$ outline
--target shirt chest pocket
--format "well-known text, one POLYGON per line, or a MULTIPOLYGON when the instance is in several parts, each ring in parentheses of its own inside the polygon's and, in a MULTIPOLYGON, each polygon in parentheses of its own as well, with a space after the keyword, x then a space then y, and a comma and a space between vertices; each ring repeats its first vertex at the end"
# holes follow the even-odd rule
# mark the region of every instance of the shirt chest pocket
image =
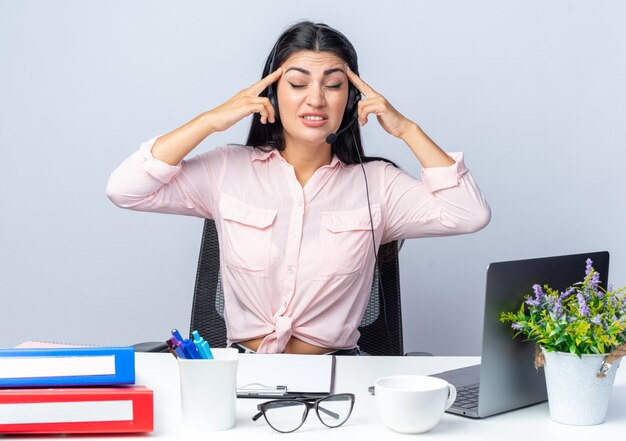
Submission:
POLYGON ((342 276, 361 272, 369 256, 373 256, 372 226, 375 232, 380 225, 381 217, 380 206, 374 203, 371 207, 371 221, 368 208, 347 211, 322 213, 318 259, 318 267, 316 277, 324 279, 337 276, 342 276))
POLYGON ((277 210, 260 208, 249 205, 229 196, 224 195, 220 200, 219 207, 223 222, 221 242, 223 249, 223 258, 232 269, 256 273, 260 276, 268 276, 272 234, 272 226, 277 214, 277 210))

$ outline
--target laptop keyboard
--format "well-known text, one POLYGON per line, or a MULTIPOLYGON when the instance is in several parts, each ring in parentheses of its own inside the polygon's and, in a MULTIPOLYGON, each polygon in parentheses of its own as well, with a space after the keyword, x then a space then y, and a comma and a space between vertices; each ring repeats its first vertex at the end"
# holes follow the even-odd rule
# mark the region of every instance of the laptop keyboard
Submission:
POLYGON ((465 386, 457 388, 457 397, 454 403, 454 407, 465 409, 469 409, 476 408, 478 404, 479 384, 472 384, 474 385, 465 386))

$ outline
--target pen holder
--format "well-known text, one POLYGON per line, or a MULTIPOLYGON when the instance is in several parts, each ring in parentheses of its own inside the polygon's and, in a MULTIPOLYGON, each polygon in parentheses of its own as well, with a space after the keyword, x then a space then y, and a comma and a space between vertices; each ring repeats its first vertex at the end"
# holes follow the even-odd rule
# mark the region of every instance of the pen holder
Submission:
POLYGON ((237 371, 239 356, 237 349, 223 348, 212 348, 214 359, 178 359, 181 392, 182 418, 184 429, 191 432, 206 432, 226 430, 234 427, 236 423, 237 371))

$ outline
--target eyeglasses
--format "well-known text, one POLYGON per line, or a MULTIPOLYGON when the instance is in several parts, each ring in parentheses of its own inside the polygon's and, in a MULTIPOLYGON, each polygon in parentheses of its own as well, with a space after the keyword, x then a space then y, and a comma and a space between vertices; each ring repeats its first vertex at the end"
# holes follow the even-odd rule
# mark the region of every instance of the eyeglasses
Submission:
POLYGON ((308 416, 309 410, 314 409, 320 421, 328 427, 333 428, 338 427, 345 423, 351 414, 354 405, 355 395, 350 393, 329 395, 321 398, 306 398, 284 399, 274 400, 259 404, 257 408, 260 412, 255 415, 252 419, 256 421, 263 415, 268 424, 275 430, 282 433, 290 433, 300 428, 308 416))

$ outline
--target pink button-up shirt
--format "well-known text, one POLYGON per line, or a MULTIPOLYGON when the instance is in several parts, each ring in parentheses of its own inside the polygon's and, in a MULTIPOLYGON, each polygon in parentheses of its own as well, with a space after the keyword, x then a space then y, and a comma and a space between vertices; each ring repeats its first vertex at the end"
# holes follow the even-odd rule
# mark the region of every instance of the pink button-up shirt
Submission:
MULTIPOLYGON (((117 206, 136 210, 189 215, 214 219, 219 236, 225 319, 229 343, 264 337, 258 353, 282 353, 291 336, 316 346, 340 349, 356 347, 359 337, 358 326, 368 303, 373 275, 375 259, 363 172, 359 165, 346 165, 334 157, 329 165, 320 167, 302 188, 292 167, 276 149, 268 152, 236 145, 219 148, 183 161, 177 166, 171 166, 154 158, 151 153, 156 137, 144 143, 112 173, 107 186, 107 195, 117 206)), ((463 153, 449 153, 456 163, 448 167, 424 168, 421 181, 385 162, 375 161, 364 164, 367 175, 372 219, 376 246, 399 239, 468 233, 482 229, 490 220, 490 208, 463 161, 463 153)))

